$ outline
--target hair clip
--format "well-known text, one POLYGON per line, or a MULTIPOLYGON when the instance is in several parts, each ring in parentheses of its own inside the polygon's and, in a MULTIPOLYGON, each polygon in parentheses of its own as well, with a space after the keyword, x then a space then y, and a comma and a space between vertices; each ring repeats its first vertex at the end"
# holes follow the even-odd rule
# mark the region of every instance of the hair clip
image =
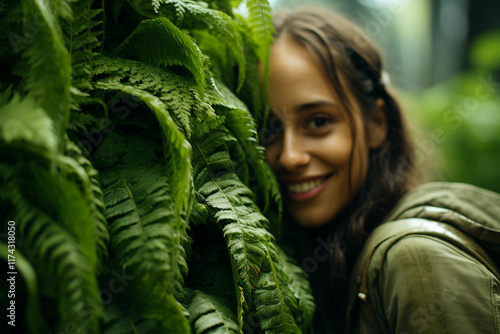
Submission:
POLYGON ((389 75, 386 71, 382 71, 381 73, 381 77, 380 81, 382 86, 387 87, 390 85, 390 79, 389 75))

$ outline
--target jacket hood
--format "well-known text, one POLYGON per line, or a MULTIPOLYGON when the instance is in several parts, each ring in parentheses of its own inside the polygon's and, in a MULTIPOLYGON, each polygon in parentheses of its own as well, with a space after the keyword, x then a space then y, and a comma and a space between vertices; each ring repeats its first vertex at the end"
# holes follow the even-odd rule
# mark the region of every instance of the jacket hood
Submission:
POLYGON ((385 221, 390 221, 407 218, 422 218, 447 223, 481 241, 482 245, 492 250, 500 252, 500 194, 471 185, 459 183, 434 182, 421 185, 405 195, 387 216, 385 221))

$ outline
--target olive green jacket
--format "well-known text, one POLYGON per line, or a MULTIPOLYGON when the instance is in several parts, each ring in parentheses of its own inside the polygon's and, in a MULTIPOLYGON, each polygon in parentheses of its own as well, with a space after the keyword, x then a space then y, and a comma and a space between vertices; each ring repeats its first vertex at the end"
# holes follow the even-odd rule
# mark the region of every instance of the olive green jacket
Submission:
POLYGON ((500 275, 498 269, 500 258, 500 195, 492 192, 465 184, 451 183, 431 183, 420 186, 406 195, 388 216, 387 221, 375 229, 370 235, 355 266, 351 281, 348 318, 351 333, 500 333, 500 275))

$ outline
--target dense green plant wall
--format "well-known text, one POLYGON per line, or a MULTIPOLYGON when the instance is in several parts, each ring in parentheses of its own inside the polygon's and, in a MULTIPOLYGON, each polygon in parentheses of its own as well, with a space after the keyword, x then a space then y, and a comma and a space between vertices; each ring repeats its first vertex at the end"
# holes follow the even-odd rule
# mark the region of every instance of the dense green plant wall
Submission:
POLYGON ((258 144, 257 125, 265 120, 265 96, 261 91, 257 66, 260 60, 266 73, 272 30, 267 0, 250 0, 246 2, 247 18, 234 13, 241 1, 120 0, 108 1, 7 0, 0 3, 0 23, 2 31, 0 90, 0 177, 1 257, 6 271, 14 271, 15 285, 2 280, 1 306, 4 311, 14 303, 15 309, 5 332, 34 333, 308 333, 315 308, 304 272, 278 247, 280 212, 279 188, 263 157, 263 150, 258 144))

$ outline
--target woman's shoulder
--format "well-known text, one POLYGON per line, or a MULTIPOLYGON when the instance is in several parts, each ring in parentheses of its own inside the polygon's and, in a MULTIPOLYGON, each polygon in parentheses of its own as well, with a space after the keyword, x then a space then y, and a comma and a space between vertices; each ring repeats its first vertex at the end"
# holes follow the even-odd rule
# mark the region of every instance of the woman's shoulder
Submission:
POLYGON ((408 192, 401 198, 387 215, 383 221, 390 221, 404 218, 415 217, 419 215, 418 211, 425 207, 430 208, 438 208, 452 211, 485 226, 500 228, 500 194, 486 189, 469 184, 452 182, 430 182, 418 186, 408 192))
POLYGON ((434 182, 421 185, 405 195, 387 216, 384 222, 371 233, 359 258, 378 258, 379 268, 384 258, 391 255, 401 257, 405 252, 409 254, 416 260, 422 260, 435 262, 440 260, 439 254, 461 254, 463 258, 476 259, 499 277, 500 273, 491 259, 500 258, 500 198, 500 194, 468 184, 460 183, 434 182), (421 251, 421 243, 430 248, 427 252, 421 251))
POLYGON ((498 249, 486 252, 482 245, 500 245, 500 195, 468 184, 440 182, 425 184, 406 194, 387 217, 385 222, 376 228, 369 236, 355 266, 354 281, 364 286, 377 318, 389 332, 419 332, 423 331, 440 332, 452 330, 459 332, 494 332, 500 330, 500 320, 494 317, 500 310, 500 285, 498 267, 491 259, 499 258, 498 249), (480 320, 471 320, 456 322, 460 317, 473 317, 480 320))
POLYGON ((450 332, 497 332, 500 328, 499 320, 493 316, 500 308, 499 280, 483 263, 459 247, 443 239, 430 235, 415 234, 403 237, 389 247, 384 254, 378 266, 370 266, 368 273, 369 298, 379 319, 388 326, 390 332, 406 331, 411 332, 441 332, 455 329, 450 332), (458 319, 474 319, 464 321, 458 319))

